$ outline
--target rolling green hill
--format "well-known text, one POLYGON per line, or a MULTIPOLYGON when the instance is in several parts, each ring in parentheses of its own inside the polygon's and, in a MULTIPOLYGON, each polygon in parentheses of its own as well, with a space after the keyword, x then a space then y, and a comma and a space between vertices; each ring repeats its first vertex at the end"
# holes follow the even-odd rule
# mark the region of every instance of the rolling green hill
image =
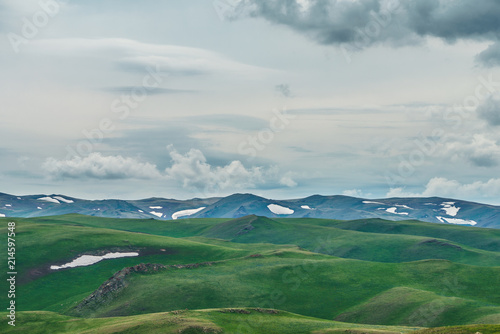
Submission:
POLYGON ((459 263, 490 266, 500 266, 500 230, 436 224, 411 221, 397 222, 374 219, 347 222, 321 219, 271 219, 264 217, 250 216, 234 219, 186 219, 175 221, 134 220, 90 217, 78 215, 66 215, 52 218, 34 218, 30 220, 45 224, 64 224, 112 229, 175 237, 202 237, 222 239, 238 243, 268 243, 286 245, 293 244, 308 250, 345 258, 350 258, 370 261, 398 263, 426 259, 445 259, 459 263))
POLYGON ((247 308, 243 309, 236 309, 213 309, 192 311, 184 310, 135 316, 93 319, 74 318, 50 312, 21 312, 18 320, 24 324, 21 328, 9 327, 4 323, 0 323, 0 332, 5 333, 56 334, 60 333, 71 334, 81 333, 92 334, 121 333, 148 334, 195 334, 212 333, 216 334, 231 333, 266 334, 272 333, 295 334, 349 333, 354 334, 396 334, 413 332, 416 328, 397 326, 379 326, 344 323, 313 318, 276 310, 247 308))
MULTIPOLYGON (((72 331, 115 332, 120 320, 132 327, 123 326, 123 332, 147 332, 147 328, 156 332, 203 333, 203 327, 216 333, 233 333, 235 329, 231 326, 237 317, 268 317, 279 333, 340 333, 350 327, 351 333, 402 332, 422 327, 500 323, 500 247, 500 231, 411 221, 397 222, 375 219, 352 221, 341 221, 318 219, 276 219, 254 216, 231 219, 191 219, 167 221, 98 218, 71 214, 58 217, 1 219, 2 233, 6 231, 6 221, 16 221, 18 270, 17 310, 22 311, 19 317, 43 324, 38 330, 53 327, 56 334, 61 323, 68 322, 78 324, 72 331), (109 252, 138 252, 139 256, 104 260, 93 265, 52 271, 49 266, 66 263, 82 255, 102 255, 109 252), (188 317, 176 324, 159 322, 157 327, 148 320, 166 312, 185 309, 213 311, 190 311, 176 317, 188 317), (251 310, 249 314, 214 311, 229 308, 280 309, 279 316, 251 310), (404 329, 380 328, 372 326, 410 326, 404 329), (368 324, 364 331, 351 323, 368 324), (64 317, 60 314, 82 317, 75 320, 64 317), (194 321, 193 328, 178 326, 194 321), (287 329, 286 322, 295 324, 287 329), (302 328, 298 323, 307 322, 302 328)), ((251 328, 251 333, 265 333, 259 328, 251 328)), ((5 254, 0 253, 0 261, 5 262, 5 254)), ((0 295, 0 302, 6 303, 5 296, 0 295)))

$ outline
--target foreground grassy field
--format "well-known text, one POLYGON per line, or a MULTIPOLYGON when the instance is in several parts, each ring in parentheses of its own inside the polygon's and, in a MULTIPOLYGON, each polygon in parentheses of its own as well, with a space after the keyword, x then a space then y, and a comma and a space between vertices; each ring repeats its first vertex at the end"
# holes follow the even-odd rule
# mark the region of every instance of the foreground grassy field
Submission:
POLYGON ((252 333, 259 334, 282 333, 286 334, 327 333, 352 333, 383 334, 410 333, 417 329, 399 326, 374 326, 355 324, 351 324, 312 318, 276 310, 244 308, 246 309, 215 309, 191 311, 185 310, 136 316, 93 319, 72 318, 49 312, 21 312, 18 320, 24 324, 18 328, 13 328, 4 324, 0 324, 0 332, 5 333, 29 333, 33 334, 52 333, 86 333, 90 334, 121 333, 147 334, 152 333, 181 333, 190 334, 213 333, 252 333))
MULTIPOLYGON (((261 326, 248 328, 243 333, 349 333, 402 333, 422 327, 479 324, 500 324, 500 231, 467 227, 424 223, 414 221, 396 222, 373 219, 347 222, 321 219, 274 219, 252 216, 235 219, 200 219, 167 221, 95 218, 77 215, 24 219, 0 219, 3 234, 8 221, 16 221, 18 283, 16 303, 19 316, 17 329, 0 327, 0 332, 59 333, 142 333, 204 333, 235 333, 242 317, 255 324, 254 316, 262 320, 261 326), (140 256, 107 260, 88 266, 51 271, 50 266, 66 263, 82 255, 102 255, 108 252, 133 252, 140 256), (246 309, 243 313, 220 311, 228 308, 281 309, 278 314, 246 309), (205 311, 171 312, 184 309, 205 311)), ((1 294, 0 303, 6 304, 6 296, 1 294)), ((0 261, 5 262, 5 254, 0 252, 0 261)), ((4 279, 0 287, 7 290, 4 279)))

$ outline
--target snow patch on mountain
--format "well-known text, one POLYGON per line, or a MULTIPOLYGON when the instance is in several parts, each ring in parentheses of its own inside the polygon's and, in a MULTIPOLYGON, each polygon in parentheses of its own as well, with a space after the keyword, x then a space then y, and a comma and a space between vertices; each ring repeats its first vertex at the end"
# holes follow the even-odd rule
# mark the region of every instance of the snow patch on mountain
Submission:
POLYGON ((201 211, 207 207, 199 207, 201 208, 193 209, 183 210, 176 212, 173 214, 172 215, 172 219, 176 220, 177 219, 181 217, 188 216, 190 216, 196 213, 201 211))
POLYGON ((444 202, 440 205, 444 207, 440 209, 445 211, 447 215, 455 217, 460 209, 460 207, 456 207, 454 204, 456 203, 454 202, 444 202))
POLYGON ((304 209, 308 210, 312 210, 311 207, 310 207, 307 205, 302 205, 301 208, 304 209))
POLYGON ((275 204, 270 204, 266 207, 273 213, 279 215, 289 215, 294 213, 294 210, 293 210, 289 208, 285 207, 275 204))
POLYGON ((60 204, 60 200, 59 202, 57 199, 49 197, 41 197, 43 198, 38 198, 39 201, 51 202, 52 203, 60 204))
POLYGON ((450 218, 442 217, 439 216, 435 218, 444 223, 456 224, 461 225, 473 225, 471 226, 477 225, 477 222, 473 220, 467 220, 454 218, 450 218))
POLYGON ((53 198, 59 201, 66 203, 74 203, 74 201, 73 200, 69 200, 64 198, 60 196, 54 196, 53 198))
POLYGON ((120 253, 108 253, 103 256, 85 255, 81 256, 69 263, 59 266, 54 265, 50 266, 50 269, 55 270, 78 267, 83 266, 88 266, 99 262, 106 259, 110 259, 128 257, 134 257, 140 254, 136 252, 120 253))
POLYGON ((372 204, 385 205, 384 203, 372 201, 364 201, 361 203, 368 204, 372 204))
POLYGON ((404 212, 398 213, 400 212, 395 212, 397 211, 397 207, 392 207, 385 210, 385 211, 389 213, 401 215, 408 215, 408 213, 404 212))
POLYGON ((153 209, 163 209, 163 207, 161 206, 151 206, 148 208, 153 209))
POLYGON ((153 215, 154 215, 160 218, 164 217, 163 216, 163 213, 153 211, 149 213, 153 215))

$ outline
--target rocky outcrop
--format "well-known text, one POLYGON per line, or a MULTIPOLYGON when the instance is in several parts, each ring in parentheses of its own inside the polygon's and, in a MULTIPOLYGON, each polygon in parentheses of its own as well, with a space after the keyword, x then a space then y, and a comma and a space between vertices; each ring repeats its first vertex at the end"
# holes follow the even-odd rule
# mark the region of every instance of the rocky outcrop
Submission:
POLYGON ((180 265, 166 265, 145 263, 125 268, 117 272, 96 290, 73 309, 71 313, 77 315, 91 315, 96 310, 109 302, 124 289, 128 286, 127 277, 132 274, 137 273, 147 274, 148 273, 154 273, 169 269, 190 269, 197 268, 201 266, 209 266, 214 264, 214 262, 203 262, 205 263, 200 263, 180 265))

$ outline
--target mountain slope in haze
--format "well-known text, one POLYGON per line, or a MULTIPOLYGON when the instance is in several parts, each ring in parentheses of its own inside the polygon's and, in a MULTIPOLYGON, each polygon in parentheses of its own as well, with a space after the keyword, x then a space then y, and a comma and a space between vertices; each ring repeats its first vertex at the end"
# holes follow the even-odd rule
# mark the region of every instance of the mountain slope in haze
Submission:
POLYGON ((491 205, 438 197, 424 198, 396 198, 369 200, 345 196, 324 196, 316 195, 301 199, 283 200, 269 199, 250 194, 236 194, 221 198, 214 198, 182 200, 155 198, 139 200, 120 200, 116 199, 91 201, 60 195, 42 195, 16 196, 0 193, 0 217, 33 217, 57 215, 73 213, 95 216, 115 218, 151 218, 163 220, 171 220, 187 218, 237 218, 253 214, 273 218, 279 217, 294 218, 320 218, 346 220, 373 218, 380 218, 395 221, 413 219, 427 222, 493 228, 500 228, 500 207, 491 205))

